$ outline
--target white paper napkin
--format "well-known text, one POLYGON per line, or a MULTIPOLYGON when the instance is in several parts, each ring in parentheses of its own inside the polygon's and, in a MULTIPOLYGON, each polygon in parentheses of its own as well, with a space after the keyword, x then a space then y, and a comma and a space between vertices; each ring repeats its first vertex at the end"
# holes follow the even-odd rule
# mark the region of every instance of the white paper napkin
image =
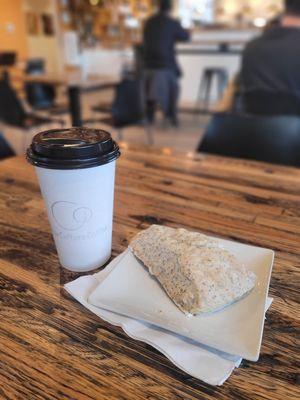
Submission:
MULTIPOLYGON (((89 304, 87 300, 90 294, 120 261, 126 252, 124 252, 114 259, 104 270, 92 275, 81 277, 65 285, 65 289, 79 302, 102 319, 114 325, 119 326, 124 330, 127 335, 134 339, 142 341, 152 346, 162 353, 173 363, 179 368, 194 377, 212 385, 222 385, 229 377, 235 368, 239 366, 242 360, 240 357, 221 352, 180 336, 146 323, 142 322, 107 311, 89 304)), ((272 299, 268 298, 266 306, 266 310, 271 306, 272 299)))

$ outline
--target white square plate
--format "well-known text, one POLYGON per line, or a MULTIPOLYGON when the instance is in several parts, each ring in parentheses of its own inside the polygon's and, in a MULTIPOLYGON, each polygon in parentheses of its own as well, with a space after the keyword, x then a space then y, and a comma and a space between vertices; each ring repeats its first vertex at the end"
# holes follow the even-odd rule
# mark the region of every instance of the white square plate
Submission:
POLYGON ((146 322, 150 323, 224 352, 235 355, 254 361, 258 361, 263 331, 265 308, 274 256, 274 252, 270 250, 219 239, 221 245, 236 256, 249 269, 256 273, 257 279, 255 288, 244 298, 219 312, 188 317, 178 309, 162 288, 158 281, 150 275, 148 271, 129 250, 108 276, 90 295, 88 301, 92 305, 146 322))

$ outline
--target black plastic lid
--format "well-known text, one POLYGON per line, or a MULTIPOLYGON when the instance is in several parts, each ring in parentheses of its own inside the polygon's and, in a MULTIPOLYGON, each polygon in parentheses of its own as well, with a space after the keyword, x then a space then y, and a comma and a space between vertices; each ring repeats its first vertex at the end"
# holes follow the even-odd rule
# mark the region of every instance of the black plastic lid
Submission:
POLYGON ((44 168, 57 169, 78 169, 96 167, 116 160, 120 155, 119 147, 112 139, 111 135, 107 132, 99 129, 79 128, 71 128, 67 129, 56 129, 48 130, 35 135, 30 146, 27 150, 27 160, 33 165, 44 168))

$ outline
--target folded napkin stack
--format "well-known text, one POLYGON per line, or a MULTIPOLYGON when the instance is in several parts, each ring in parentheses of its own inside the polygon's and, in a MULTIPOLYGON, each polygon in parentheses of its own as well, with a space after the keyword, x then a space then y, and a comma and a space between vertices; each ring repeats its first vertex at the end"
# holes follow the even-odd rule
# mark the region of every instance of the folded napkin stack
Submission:
MULTIPOLYGON (((239 367, 242 361, 241 357, 224 353, 181 336, 147 323, 142 322, 95 306, 89 303, 88 299, 90 295, 97 287, 122 260, 125 252, 113 260, 104 270, 92 275, 81 277, 65 285, 65 289, 79 302, 88 309, 102 319, 114 325, 119 326, 124 330, 127 335, 134 339, 142 341, 152 346, 165 355, 169 360, 186 373, 211 385, 221 385, 228 379, 235 368, 239 367)), ((268 298, 266 305, 266 311, 271 304, 272 299, 268 298)))

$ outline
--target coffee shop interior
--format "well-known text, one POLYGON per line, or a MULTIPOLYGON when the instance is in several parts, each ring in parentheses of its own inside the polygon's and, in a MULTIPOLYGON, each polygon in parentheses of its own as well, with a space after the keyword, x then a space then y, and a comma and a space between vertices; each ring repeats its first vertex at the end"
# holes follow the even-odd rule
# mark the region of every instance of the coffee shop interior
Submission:
POLYGON ((0 400, 300 400, 299 373, 300 159, 300 0, 0 0, 0 400))
POLYGON ((40 130, 63 126, 82 126, 106 129, 120 141, 152 145, 160 148, 181 150, 187 152, 204 151, 295 165, 299 164, 289 147, 300 149, 297 116, 299 109, 298 89, 297 85, 300 80, 289 67, 296 53, 288 39, 284 55, 280 55, 284 42, 278 40, 278 49, 269 54, 268 43, 258 42, 256 50, 249 43, 265 34, 279 27, 281 19, 290 31, 298 23, 297 16, 284 17, 285 5, 284 0, 267 0, 263 2, 255 0, 175 0, 167 5, 167 13, 178 21, 185 36, 175 38, 166 54, 164 46, 168 39, 161 39, 147 25, 147 20, 160 10, 160 1, 154 0, 1 0, 0 5, 0 66, 1 70, 0 115, 0 131, 3 139, 16 154, 22 154, 34 134, 40 130), (266 46, 265 56, 261 56, 262 46, 266 46), (277 156, 268 150, 273 146, 277 156), (249 147, 249 140, 255 148, 249 147), (164 77, 166 70, 171 73, 164 77))

